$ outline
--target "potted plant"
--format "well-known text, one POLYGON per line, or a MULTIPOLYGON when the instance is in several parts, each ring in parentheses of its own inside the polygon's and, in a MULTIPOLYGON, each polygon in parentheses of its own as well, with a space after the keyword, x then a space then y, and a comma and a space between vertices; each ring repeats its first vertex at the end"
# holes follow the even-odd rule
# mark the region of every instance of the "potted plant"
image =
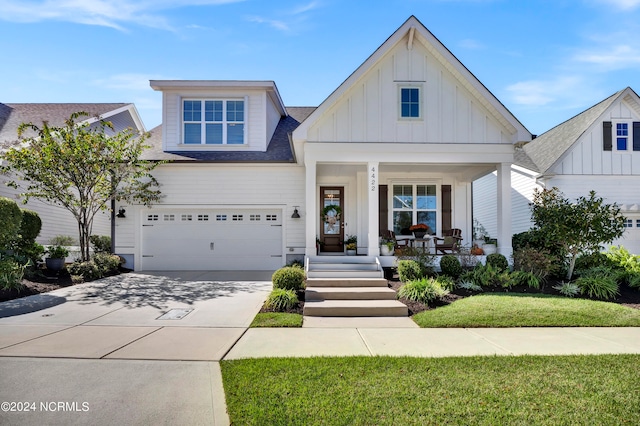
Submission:
POLYGON ((394 254, 394 252, 395 242, 393 241, 386 240, 382 240, 380 248, 381 250, 381 255, 384 256, 390 256, 394 254))
POLYGON ((61 235, 52 238, 50 241, 50 245, 46 251, 47 256, 45 259, 45 264, 48 269, 55 271, 59 271, 64 268, 66 257, 69 257, 69 246, 74 244, 73 237, 61 235))
POLYGON ((487 236, 483 245, 482 244, 482 249, 485 255, 487 255, 492 254, 497 252, 497 239, 491 238, 487 236))
POLYGON ((489 237, 485 227, 481 224, 477 218, 474 218, 473 225, 473 245, 481 248, 485 241, 489 237))
POLYGON ((347 235, 347 237, 345 241, 345 246, 347 255, 356 255, 357 253, 357 236, 353 235, 347 235))
POLYGON ((430 233, 430 227, 427 225, 423 223, 418 223, 420 224, 413 225, 408 229, 414 234, 415 238, 423 238, 429 231, 430 233))

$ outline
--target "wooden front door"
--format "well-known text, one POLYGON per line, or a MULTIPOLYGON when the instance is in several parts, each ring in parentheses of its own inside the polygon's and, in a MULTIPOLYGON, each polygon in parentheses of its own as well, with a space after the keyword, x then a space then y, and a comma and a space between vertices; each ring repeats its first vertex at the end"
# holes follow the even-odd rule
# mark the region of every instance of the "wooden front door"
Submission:
POLYGON ((321 251, 328 252, 343 252, 344 230, 344 224, 343 197, 344 187, 320 187, 320 240, 321 251))

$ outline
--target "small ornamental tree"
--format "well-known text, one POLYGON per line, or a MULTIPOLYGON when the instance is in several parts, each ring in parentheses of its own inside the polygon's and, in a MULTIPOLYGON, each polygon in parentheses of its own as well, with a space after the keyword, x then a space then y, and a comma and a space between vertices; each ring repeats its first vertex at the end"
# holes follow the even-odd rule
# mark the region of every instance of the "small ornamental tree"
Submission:
POLYGON ((567 279, 571 279, 575 265, 576 258, 581 254, 588 253, 599 250, 601 245, 610 243, 615 239, 621 237, 624 231, 624 217, 616 204, 604 204, 603 199, 596 196, 595 191, 591 191, 588 197, 580 197, 573 203, 564 197, 557 187, 540 191, 536 190, 532 206, 532 220, 536 229, 543 233, 550 239, 552 238, 560 244, 565 255, 570 256, 567 279))
POLYGON ((60 206, 71 212, 77 221, 82 261, 89 260, 89 240, 95 215, 102 210, 108 210, 111 200, 149 205, 160 200, 160 192, 157 188, 158 183, 150 173, 159 163, 140 160, 144 149, 148 147, 144 142, 148 134, 138 134, 130 128, 114 134, 112 123, 101 120, 95 126, 83 121, 90 115, 85 112, 72 113, 63 127, 51 127, 44 121, 41 127, 28 123, 23 123, 18 127, 19 146, 14 146, 2 155, 3 162, 2 171, 11 174, 12 180, 9 185, 21 189, 24 203, 30 198, 36 198, 51 204, 60 206), (24 137, 26 131, 31 136, 24 137))

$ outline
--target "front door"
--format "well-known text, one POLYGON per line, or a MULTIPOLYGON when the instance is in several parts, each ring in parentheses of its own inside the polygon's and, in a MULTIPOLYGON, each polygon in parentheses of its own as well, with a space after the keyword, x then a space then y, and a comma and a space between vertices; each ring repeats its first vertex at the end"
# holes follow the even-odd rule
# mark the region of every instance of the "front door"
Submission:
POLYGON ((343 187, 320 187, 320 240, 321 251, 328 252, 342 252, 343 248, 344 234, 343 187))

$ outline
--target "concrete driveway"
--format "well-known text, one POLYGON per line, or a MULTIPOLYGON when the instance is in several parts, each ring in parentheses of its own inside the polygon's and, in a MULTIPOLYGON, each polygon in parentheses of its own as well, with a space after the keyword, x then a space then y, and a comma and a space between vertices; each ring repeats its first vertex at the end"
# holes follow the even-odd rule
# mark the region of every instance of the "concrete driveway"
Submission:
POLYGON ((271 290, 270 273, 173 272, 169 273, 130 273, 0 304, 0 402, 15 403, 0 412, 0 424, 228 424, 218 362, 241 337, 271 290), (31 403, 25 412, 25 402, 31 403))

